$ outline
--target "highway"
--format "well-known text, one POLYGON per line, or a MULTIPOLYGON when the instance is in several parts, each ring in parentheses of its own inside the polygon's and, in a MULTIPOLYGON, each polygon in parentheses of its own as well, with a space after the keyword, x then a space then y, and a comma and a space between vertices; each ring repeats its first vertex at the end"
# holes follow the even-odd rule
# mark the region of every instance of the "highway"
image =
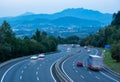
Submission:
POLYGON ((89 53, 83 48, 81 47, 72 48, 71 45, 65 46, 61 45, 57 48, 61 51, 57 53, 53 53, 46 55, 44 59, 41 59, 31 60, 30 57, 28 57, 24 59, 18 60, 20 61, 15 61, 0 68, 0 82, 57 82, 53 75, 52 70, 52 68, 53 64, 61 58, 62 58, 68 55, 72 55, 74 56, 70 57, 63 62, 62 65, 62 70, 72 81, 77 82, 110 82, 120 82, 120 78, 114 76, 108 73, 107 71, 103 70, 99 72, 95 72, 88 69, 87 68, 86 66, 87 64, 86 60, 89 54, 95 54, 99 54, 99 51, 97 49, 93 48, 89 49, 92 51, 89 53), (83 67, 77 67, 76 64, 77 61, 81 61, 86 65, 83 67), (69 52, 68 50, 67 52, 67 48, 70 48, 69 52))
POLYGON ((71 78, 74 82, 120 82, 120 78, 117 77, 109 73, 103 69, 104 70, 98 71, 93 71, 88 69, 87 66, 87 61, 88 55, 92 54, 93 55, 98 55, 96 54, 100 55, 100 53, 97 49, 93 48, 90 49, 91 51, 89 54, 86 49, 82 48, 73 48, 70 53, 71 54, 72 52, 74 56, 73 56, 65 61, 63 63, 63 69, 64 71, 70 79, 71 78), (84 63, 84 67, 78 67, 76 66, 76 62, 77 62, 79 61, 84 63), (82 51, 78 53, 79 50, 80 50, 82 51))
POLYGON ((52 54, 46 55, 44 59, 31 60, 29 56, 27 59, 26 59, 16 62, 13 63, 9 65, 10 64, 3 66, 5 67, 0 68, 0 73, 1 71, 0 77, 1 75, 0 80, 1 78, 0 82, 53 82, 55 81, 53 75, 52 77, 51 68, 52 64, 58 59, 64 56, 65 54, 66 56, 66 49, 64 49, 60 46, 59 45, 59 49, 62 51, 58 53, 54 53, 52 54))

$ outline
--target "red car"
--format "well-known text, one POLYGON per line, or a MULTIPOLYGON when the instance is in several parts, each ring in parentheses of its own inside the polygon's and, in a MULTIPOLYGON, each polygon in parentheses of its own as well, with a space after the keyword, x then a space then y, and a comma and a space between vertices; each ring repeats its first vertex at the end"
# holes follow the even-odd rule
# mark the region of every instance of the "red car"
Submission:
POLYGON ((81 62, 77 62, 76 64, 79 68, 81 66, 82 67, 85 65, 81 62))

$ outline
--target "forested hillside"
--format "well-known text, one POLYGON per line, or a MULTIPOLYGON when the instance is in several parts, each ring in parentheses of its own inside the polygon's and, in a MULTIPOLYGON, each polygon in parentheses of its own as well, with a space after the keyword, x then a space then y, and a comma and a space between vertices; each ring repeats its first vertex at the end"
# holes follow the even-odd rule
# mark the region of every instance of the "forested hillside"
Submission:
POLYGON ((83 39, 80 44, 83 45, 91 45, 97 47, 103 47, 108 44, 111 45, 111 51, 113 60, 114 59, 118 62, 120 62, 120 10, 119 12, 114 14, 113 17, 113 21, 112 19, 111 25, 108 26, 99 30, 100 31, 95 34, 91 35, 88 37, 83 39))
POLYGON ((49 52, 58 50, 57 49, 57 44, 56 39, 52 36, 47 36, 47 33, 46 32, 42 32, 42 33, 37 29, 33 36, 31 37, 33 38, 29 38, 26 36, 25 35, 24 39, 16 38, 15 35, 11 29, 11 28, 10 24, 5 21, 4 21, 0 27, 0 62, 1 62, 14 58, 24 56, 35 54, 49 52))

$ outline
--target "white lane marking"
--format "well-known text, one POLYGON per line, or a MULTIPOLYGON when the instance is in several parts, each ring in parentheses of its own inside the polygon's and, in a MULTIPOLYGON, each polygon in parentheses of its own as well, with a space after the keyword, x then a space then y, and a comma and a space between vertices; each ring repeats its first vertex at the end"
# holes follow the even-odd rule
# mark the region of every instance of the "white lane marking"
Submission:
POLYGON ((79 76, 84 79, 84 76, 82 75, 79 76))
POLYGON ((40 66, 42 66, 41 63, 40 66))
POLYGON ((4 73, 2 77, 1 82, 3 82, 4 79, 6 75, 11 69, 17 65, 26 61, 28 60, 23 60, 25 61, 19 62, 13 65, 9 68, 7 69, 5 73, 4 73))
POLYGON ((38 75, 38 71, 37 70, 36 75, 38 75))
POLYGON ((30 65, 30 63, 27 64, 30 65))
POLYGON ((72 68, 75 69, 75 67, 72 68))
POLYGON ((73 65, 74 67, 74 62, 73 65))
POLYGON ((91 74, 90 70, 89 73, 90 74, 91 74))
POLYGON ((21 73, 25 72, 23 71, 22 69, 21 73))
POLYGON ((20 81, 22 78, 22 76, 20 76, 20 81))
POLYGON ((103 75, 116 82, 120 82, 119 81, 106 74, 102 72, 99 72, 103 75))
POLYGON ((26 67, 28 66, 24 66, 24 69, 28 68, 26 67))
POLYGON ((67 74, 63 68, 64 63, 69 59, 71 58, 72 57, 68 58, 62 63, 62 69, 64 73, 71 81, 69 82, 74 82, 67 74))
POLYGON ((77 72, 79 71, 75 70, 76 73, 79 73, 77 72))
POLYGON ((57 60, 54 62, 53 62, 50 68, 50 73, 54 81, 55 82, 57 82, 53 75, 52 70, 53 65, 54 65, 57 60))
POLYGON ((99 54, 98 53, 98 50, 96 48, 96 54, 95 55, 99 54))
POLYGON ((38 82, 40 80, 38 76, 37 78, 38 82))
POLYGON ((39 70, 39 67, 37 67, 37 70, 39 70))
POLYGON ((95 76, 95 78, 100 79, 98 76, 95 76))

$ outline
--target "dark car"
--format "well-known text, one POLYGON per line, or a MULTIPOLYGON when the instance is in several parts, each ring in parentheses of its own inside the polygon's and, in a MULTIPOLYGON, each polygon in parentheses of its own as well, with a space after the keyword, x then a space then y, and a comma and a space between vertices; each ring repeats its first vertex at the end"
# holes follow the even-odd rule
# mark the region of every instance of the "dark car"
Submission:
POLYGON ((76 64, 79 68, 81 66, 82 67, 85 65, 81 62, 77 62, 76 64))

